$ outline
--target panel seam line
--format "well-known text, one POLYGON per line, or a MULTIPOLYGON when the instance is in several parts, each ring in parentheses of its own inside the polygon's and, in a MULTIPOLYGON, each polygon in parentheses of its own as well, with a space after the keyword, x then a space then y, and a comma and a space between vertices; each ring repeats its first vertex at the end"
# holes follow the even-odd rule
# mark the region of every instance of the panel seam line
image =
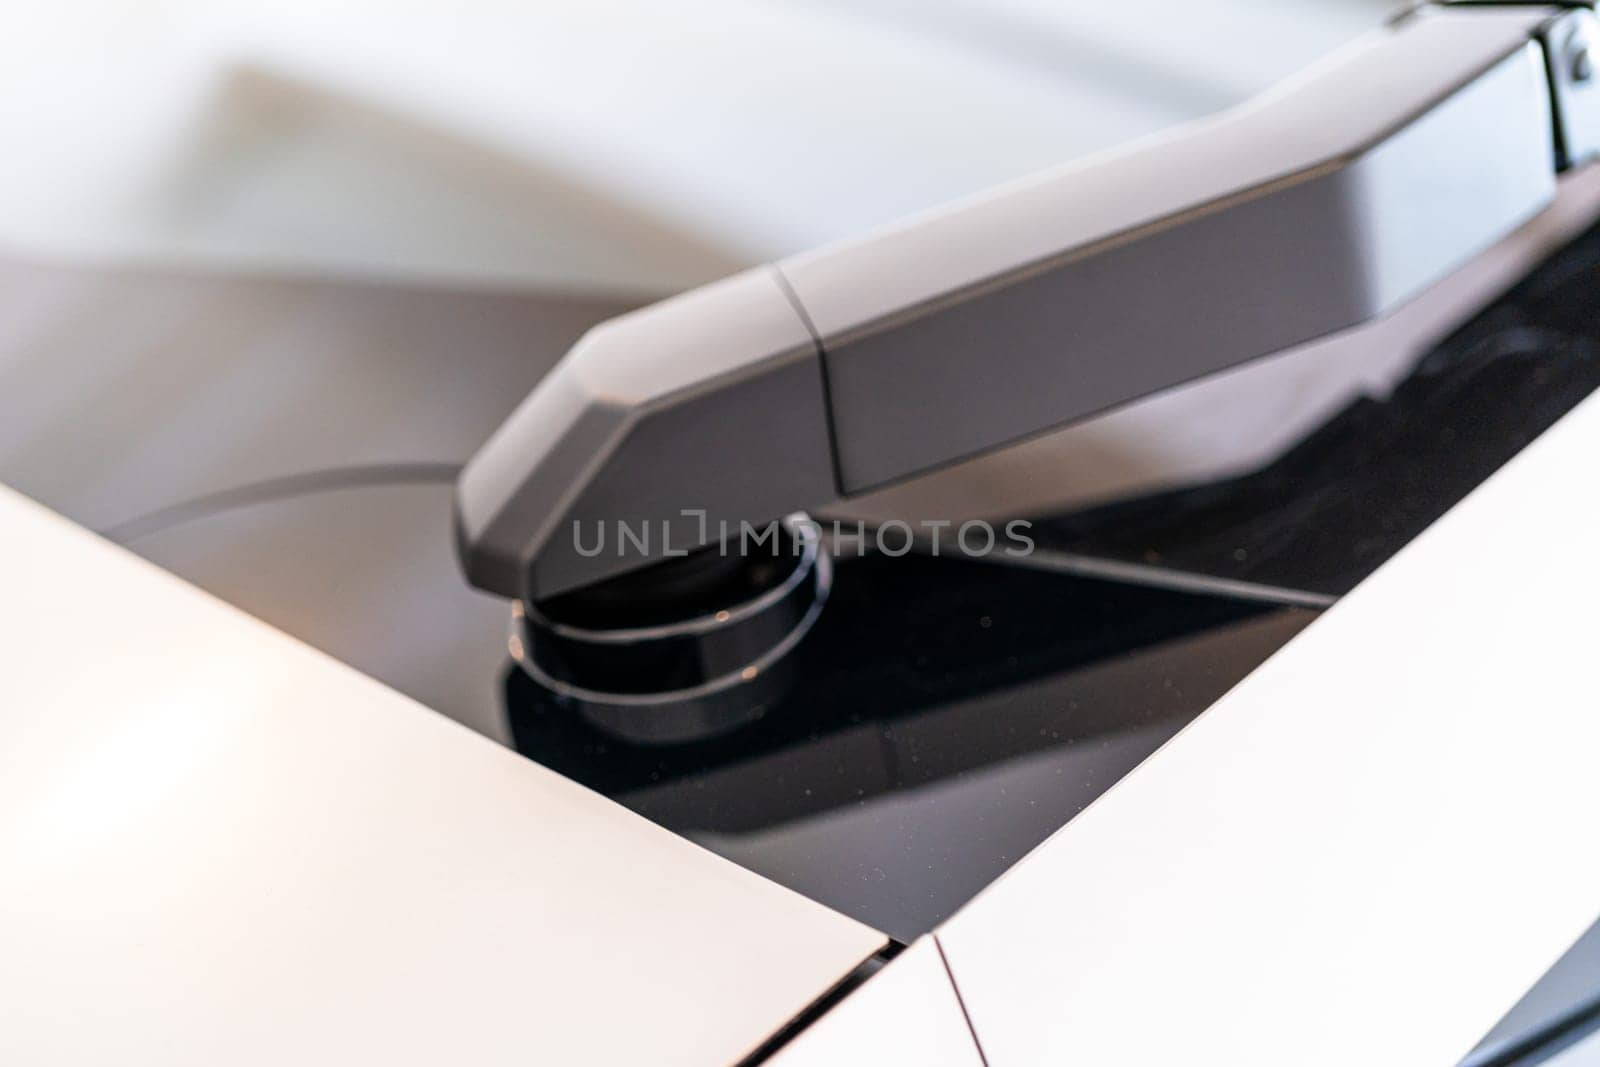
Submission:
POLYGON ((984 1051, 972 1018, 963 997, 942 943, 936 932, 930 935, 938 954, 970 1035, 979 1060, 983 1067, 989 1067, 988 1058, 984 1051))

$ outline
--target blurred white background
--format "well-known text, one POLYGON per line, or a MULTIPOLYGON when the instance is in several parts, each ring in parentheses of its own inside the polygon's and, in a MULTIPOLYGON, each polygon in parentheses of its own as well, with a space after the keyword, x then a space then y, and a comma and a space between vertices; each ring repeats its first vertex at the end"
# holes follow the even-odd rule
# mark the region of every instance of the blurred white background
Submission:
POLYGON ((0 251, 72 259, 183 263, 650 293, 669 291, 865 228, 1235 103, 1383 20, 1394 0, 1151 0, 1138 6, 1080 0, 604 0, 553 2, 309 3, 280 0, 69 0, 12 7, 0 46, 0 133, 8 149, 0 177, 0 251))

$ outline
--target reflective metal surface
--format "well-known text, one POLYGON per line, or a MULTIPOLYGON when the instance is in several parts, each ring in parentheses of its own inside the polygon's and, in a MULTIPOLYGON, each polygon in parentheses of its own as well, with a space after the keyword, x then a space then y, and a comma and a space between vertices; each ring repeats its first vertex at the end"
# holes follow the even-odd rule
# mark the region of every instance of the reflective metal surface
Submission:
POLYGON ((1592 847, 1594 814, 1600 807, 1600 715, 1594 689, 1594 609, 1600 586, 1591 548, 1600 537, 1600 494, 1590 491, 1600 443, 1600 396, 1592 396, 1210 708, 1207 712, 937 931, 990 1067, 1051 1063, 1140 1064, 1184 1062, 1197 1054, 1238 1067, 1450 1064, 1458 1061, 1600 914, 1600 851, 1592 847))
POLYGON ((449 481, 432 484, 340 489, 230 508, 135 540, 129 546, 146 558, 485 735, 504 742, 511 740, 501 709, 501 677, 507 665, 506 634, 510 603, 472 590, 459 576, 451 546, 449 481))
POLYGON ((548 1065, 719 1067, 739 1061, 883 946, 882 935, 725 862, 472 733, 9 491, 0 488, 0 650, 0 1017, 0 1064, 285 1065, 289 1063, 548 1065))
MULTIPOLYGON (((450 546, 448 481, 461 454, 515 398, 513 378, 536 375, 560 350, 531 342, 519 357, 517 327, 486 346, 467 338, 448 360, 414 349, 402 388, 377 403, 383 360, 350 357, 359 322, 323 333, 308 324, 298 362, 275 343, 253 351, 247 330, 217 333, 215 346, 244 367, 232 408, 208 389, 119 413, 109 383, 85 428, 72 426, 69 405, 106 330, 62 334, 50 346, 23 347, 27 315, 10 314, 10 382, 59 403, 0 457, 0 475, 72 504, 76 516, 113 516, 136 551, 502 743, 510 744, 724 855, 908 941, 937 923, 1176 732, 1310 619, 1310 609, 959 559, 869 557, 840 564, 830 607, 794 658, 789 687, 750 729, 687 746, 634 746, 528 692, 506 656, 507 602, 472 592, 461 580, 450 546), (365 439, 414 465, 408 480, 374 486, 323 475, 366 459, 365 439), (265 492, 212 476, 241 454, 254 474, 312 476, 265 492), (277 366, 287 377, 276 392, 252 392, 277 366), (435 387, 452 381, 476 397, 467 403, 435 387), (191 488, 225 493, 183 506, 191 488)), ((1260 473, 1095 511, 1063 508, 1033 529, 1041 547, 1333 594, 1346 590, 1593 386, 1595 235, 1590 235, 1430 354, 1395 392, 1372 386, 1368 400, 1348 403, 1361 374, 1339 359, 1323 359, 1311 377, 1286 374, 1296 354, 1249 369, 1219 421, 1293 397, 1302 422, 1322 406, 1326 427, 1260 473)), ((1189 458, 1136 410, 1106 417, 1150 450, 1076 451, 1074 432, 1029 449, 1020 472, 1045 500, 1087 466, 1120 470, 1128 457, 1150 460, 1134 482, 1158 485, 1189 458)), ((978 466, 928 482, 922 502, 967 500, 978 466)), ((233 299, 193 298, 196 321, 239 322, 233 299)), ((142 374, 164 366, 162 349, 123 323, 142 374)), ((164 382, 187 382, 204 355, 194 351, 166 366, 164 382)), ((1380 363, 1403 365, 1410 339, 1384 350, 1380 363)), ((305 283, 316 300, 340 304, 339 288, 305 283)), ((108 282, 108 320, 125 305, 108 282)), ((79 312, 102 299, 79 291, 79 312)), ((1200 404, 1184 432, 1208 417, 1200 404)))
MULTIPOLYGON (((224 511, 136 540, 136 549, 438 708, 746 865, 908 941, 937 924, 1212 702, 1309 620, 1310 610, 959 559, 869 557, 840 563, 829 607, 782 677, 788 692, 762 693, 760 722, 717 740, 665 747, 632 743, 555 703, 511 669, 504 655, 505 602, 467 590, 449 552, 445 485, 337 490, 224 511)), ((1584 294, 1600 238, 1591 234, 1431 353, 1392 394, 1358 401, 1259 475, 1037 523, 1039 545, 1323 592, 1342 593, 1599 381, 1593 344, 1583 339, 1584 294)))

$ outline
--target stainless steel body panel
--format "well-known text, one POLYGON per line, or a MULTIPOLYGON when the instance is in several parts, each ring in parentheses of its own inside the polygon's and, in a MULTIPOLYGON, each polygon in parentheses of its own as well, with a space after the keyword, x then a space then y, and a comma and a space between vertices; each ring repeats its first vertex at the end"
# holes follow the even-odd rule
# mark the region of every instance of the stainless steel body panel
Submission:
POLYGON ((0 492, 0 586, 6 593, 0 640, 8 655, 0 681, 0 956, 0 1059, 8 1063, 276 1064, 295 1062, 726 1065, 740 1059, 884 944, 882 936, 722 860, 479 737, 6 490, 0 492))
POLYGON ((1600 439, 1600 401, 1592 397, 937 932, 991 1067, 1052 1062, 1149 1064, 1205 1055, 1228 1064, 1454 1064, 1600 913, 1600 852, 1570 845, 1591 836, 1590 815, 1600 804, 1600 700, 1593 691, 1591 616, 1600 581, 1587 559, 1600 531, 1600 497, 1588 490, 1600 439))

